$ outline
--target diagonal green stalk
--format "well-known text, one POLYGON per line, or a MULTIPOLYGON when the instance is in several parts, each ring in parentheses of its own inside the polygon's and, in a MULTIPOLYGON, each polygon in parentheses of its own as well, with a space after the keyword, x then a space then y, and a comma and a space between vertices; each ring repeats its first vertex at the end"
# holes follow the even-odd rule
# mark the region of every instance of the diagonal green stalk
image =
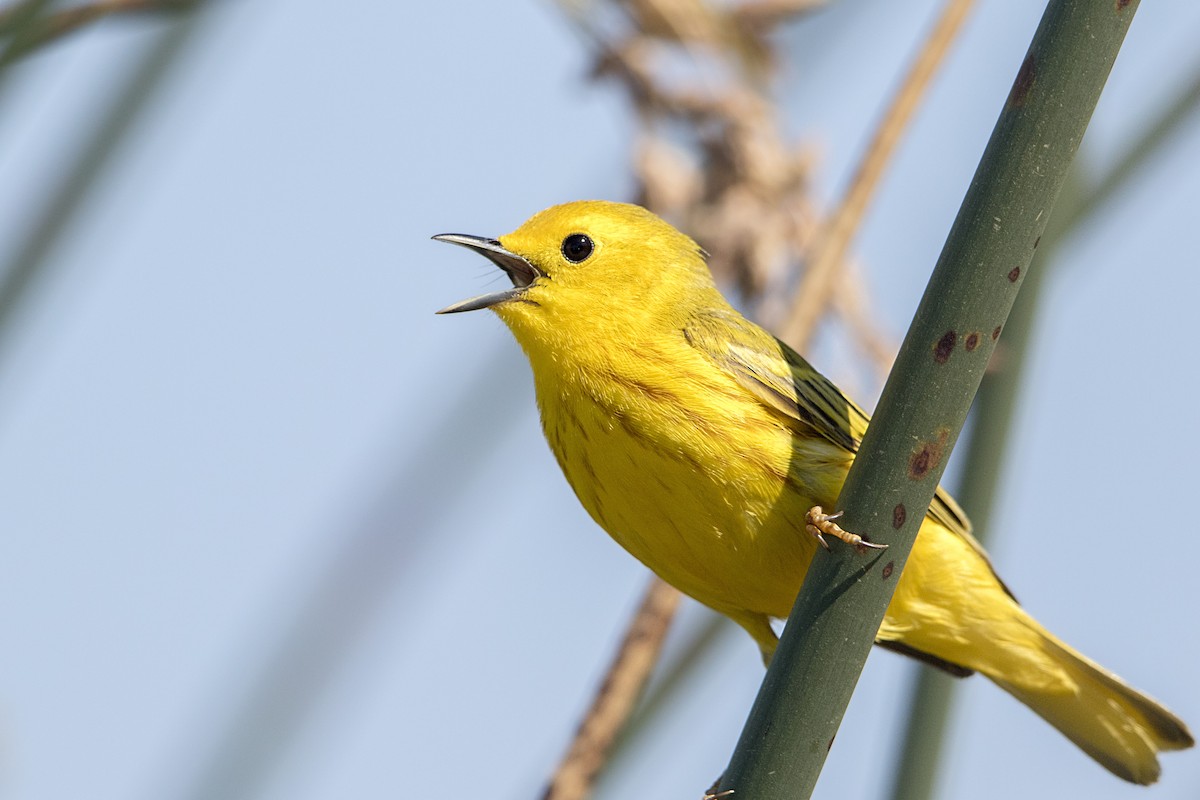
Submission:
POLYGON ((883 391, 880 402, 837 503, 846 512, 845 527, 891 548, 864 557, 844 546, 814 560, 720 787, 757 800, 810 797, 928 506, 965 419, 996 340, 1007 318, 1138 2, 1095 3, 1088 0, 1051 0, 1016 78, 883 391))

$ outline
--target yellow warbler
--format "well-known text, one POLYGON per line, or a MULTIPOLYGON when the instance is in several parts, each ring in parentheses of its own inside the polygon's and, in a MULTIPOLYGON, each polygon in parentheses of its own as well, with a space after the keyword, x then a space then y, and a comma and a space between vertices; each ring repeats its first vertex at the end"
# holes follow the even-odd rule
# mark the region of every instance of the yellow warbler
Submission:
MULTIPOLYGON (((627 204, 587 201, 550 207, 501 240, 454 234, 433 237, 480 252, 506 273, 514 286, 450 306, 441 313, 490 308, 508 325, 531 362, 545 435, 568 481, 591 516, 621 545, 666 581, 745 627, 769 660, 777 642, 769 619, 787 617, 819 542, 806 528, 810 508, 834 504, 868 420, 867 415, 790 348, 741 316, 718 292, 696 243, 646 210, 627 204)), ((876 641, 961 676, 977 670, 1027 705, 1113 773, 1132 782, 1149 784, 1159 777, 1158 751, 1188 748, 1194 741, 1181 719, 1052 636, 1021 608, 997 576, 955 502, 940 489, 925 519, 876 641)))

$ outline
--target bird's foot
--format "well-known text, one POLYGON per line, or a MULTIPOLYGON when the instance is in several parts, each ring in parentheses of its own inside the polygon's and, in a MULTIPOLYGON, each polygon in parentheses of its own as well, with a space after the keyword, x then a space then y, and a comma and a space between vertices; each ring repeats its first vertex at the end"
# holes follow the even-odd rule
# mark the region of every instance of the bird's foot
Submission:
POLYGON ((819 506, 815 506, 807 512, 805 520, 807 532, 815 537, 826 550, 830 549, 829 544, 823 536, 827 535, 838 539, 854 547, 859 554, 863 554, 869 549, 885 550, 889 545, 869 542, 859 535, 844 530, 833 521, 843 516, 843 511, 828 515, 823 513, 823 509, 819 506))

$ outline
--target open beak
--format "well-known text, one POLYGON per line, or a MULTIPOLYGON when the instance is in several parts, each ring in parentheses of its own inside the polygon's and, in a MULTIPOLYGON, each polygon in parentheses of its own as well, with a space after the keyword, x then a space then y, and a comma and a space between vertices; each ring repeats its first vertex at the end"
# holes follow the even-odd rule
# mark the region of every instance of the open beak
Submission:
POLYGON ((512 288, 475 297, 453 304, 436 312, 440 314, 455 313, 476 310, 489 307, 517 297, 539 277, 544 277, 543 273, 522 257, 510 252, 494 239, 461 234, 440 234, 431 237, 435 240, 447 242, 468 248, 484 256, 507 274, 513 284, 512 288))

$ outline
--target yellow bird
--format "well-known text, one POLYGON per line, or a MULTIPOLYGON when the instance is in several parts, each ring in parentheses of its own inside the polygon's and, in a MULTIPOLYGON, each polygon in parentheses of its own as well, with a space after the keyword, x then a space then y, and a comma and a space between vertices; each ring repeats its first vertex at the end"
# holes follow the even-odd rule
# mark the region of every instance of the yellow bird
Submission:
MULTIPOLYGON (((778 642, 769 620, 787 617, 819 543, 815 531, 838 533, 836 526, 809 513, 815 506, 833 507, 869 417, 789 347, 741 316, 717 290, 698 244, 648 211, 633 205, 585 200, 546 209, 500 240, 456 234, 433 237, 469 248, 488 258, 511 278, 512 287, 451 305, 440 314, 490 308, 508 325, 531 363, 545 436, 566 478, 591 517, 628 551, 666 581, 746 628, 768 661, 778 642)), ((963 676, 977 670, 1024 703, 1114 774, 1134 783, 1150 784, 1159 777, 1158 751, 1188 748, 1195 742, 1184 723, 1156 702, 1061 642, 1022 609, 995 573, 966 518, 948 494, 938 489, 877 636, 877 643, 963 676)))

